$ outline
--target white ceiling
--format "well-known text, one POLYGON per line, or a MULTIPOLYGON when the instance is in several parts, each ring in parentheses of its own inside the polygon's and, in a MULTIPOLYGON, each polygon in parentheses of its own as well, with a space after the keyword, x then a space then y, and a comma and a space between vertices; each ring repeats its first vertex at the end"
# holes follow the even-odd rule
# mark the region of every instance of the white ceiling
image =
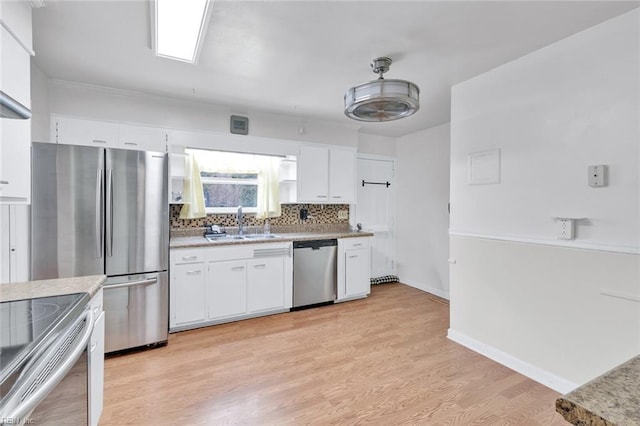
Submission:
POLYGON ((150 14, 148 1, 47 1, 46 7, 34 10, 34 37, 35 63, 51 78, 231 106, 238 114, 265 111, 307 118, 328 120, 343 124, 361 124, 348 119, 343 115, 343 94, 349 87, 376 78, 368 66, 371 58, 388 55, 394 62, 385 77, 412 80, 421 88, 421 110, 414 116, 393 122, 363 124, 361 132, 392 136, 400 136, 450 121, 450 86, 639 6, 637 1, 532 1, 468 1, 226 1, 216 0, 199 62, 193 65, 154 56, 150 48, 150 14))

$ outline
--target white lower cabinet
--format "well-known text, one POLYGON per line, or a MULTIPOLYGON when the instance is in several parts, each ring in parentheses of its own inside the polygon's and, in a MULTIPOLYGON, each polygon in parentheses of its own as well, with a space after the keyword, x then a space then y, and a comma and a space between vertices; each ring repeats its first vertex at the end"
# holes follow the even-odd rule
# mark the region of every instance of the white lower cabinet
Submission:
POLYGON ((246 265, 246 261, 242 260, 231 261, 208 262, 208 282, 207 289, 208 311, 208 319, 212 319, 223 318, 235 315, 240 315, 246 313, 247 301, 247 289, 246 282, 247 278, 246 265))
POLYGON ((205 271, 204 262, 196 263, 178 264, 172 265, 171 282, 172 309, 171 322, 174 326, 200 322, 205 320, 205 309, 206 309, 204 296, 205 288, 205 271))
POLYGON ((91 382, 89 385, 89 404, 90 408, 89 413, 89 424, 92 426, 98 425, 103 407, 104 360, 104 343, 105 321, 105 315, 103 311, 98 318, 94 325, 94 330, 91 339, 89 360, 90 358, 90 372, 91 382))
POLYGON ((252 259, 247 262, 247 307, 249 312, 254 312, 277 308, 284 306, 284 265, 283 258, 273 257, 275 258, 268 258, 252 259))
POLYGON ((345 254, 345 296, 350 296, 362 294, 368 294, 370 291, 370 263, 369 261, 370 253, 369 249, 358 249, 354 250, 348 250, 345 254))
POLYGON ((170 315, 170 332, 285 311, 292 306, 292 265, 291 242, 281 243, 243 244, 218 247, 207 247, 171 250, 170 315), (180 263, 187 261, 194 263, 180 263))
POLYGON ((89 425, 93 426, 97 426, 102 412, 103 406, 104 372, 104 345, 105 323, 105 315, 103 309, 103 291, 101 288, 94 296, 88 304, 93 311, 94 319, 94 327, 90 339, 88 350, 88 399, 89 397, 88 409, 89 425))
POLYGON ((338 301, 364 297, 370 293, 370 269, 371 265, 370 260, 371 254, 370 241, 371 237, 356 237, 352 238, 338 239, 338 284, 337 299, 338 301))

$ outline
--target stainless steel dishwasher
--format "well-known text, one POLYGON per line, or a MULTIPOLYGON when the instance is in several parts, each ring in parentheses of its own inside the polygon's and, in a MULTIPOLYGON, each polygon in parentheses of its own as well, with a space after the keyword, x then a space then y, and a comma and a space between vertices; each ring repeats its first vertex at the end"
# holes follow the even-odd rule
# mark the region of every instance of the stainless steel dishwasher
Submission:
POLYGON ((332 239, 322 240, 298 241, 293 243, 293 309, 313 305, 330 303, 336 300, 337 282, 337 239, 332 239))

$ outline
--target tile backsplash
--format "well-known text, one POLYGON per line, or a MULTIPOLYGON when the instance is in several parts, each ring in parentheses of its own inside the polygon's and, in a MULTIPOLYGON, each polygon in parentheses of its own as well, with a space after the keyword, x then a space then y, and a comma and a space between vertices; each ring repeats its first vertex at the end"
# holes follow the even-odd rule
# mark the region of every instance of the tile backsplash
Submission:
MULTIPOLYGON (((275 218, 270 218, 269 220, 272 227, 295 225, 304 227, 318 225, 341 225, 348 226, 349 219, 338 219, 338 211, 349 211, 349 204, 285 204, 281 206, 282 210, 282 216, 275 218), (308 209, 308 217, 305 221, 300 220, 299 211, 303 207, 308 209)), ((182 205, 170 205, 170 225, 171 229, 185 229, 202 228, 211 225, 218 225, 224 227, 232 227, 237 226, 236 214, 209 214, 205 218, 195 219, 180 219, 179 215, 182 205)), ((244 225, 248 227, 259 227, 265 224, 265 219, 257 219, 255 214, 247 213, 244 219, 244 225)))

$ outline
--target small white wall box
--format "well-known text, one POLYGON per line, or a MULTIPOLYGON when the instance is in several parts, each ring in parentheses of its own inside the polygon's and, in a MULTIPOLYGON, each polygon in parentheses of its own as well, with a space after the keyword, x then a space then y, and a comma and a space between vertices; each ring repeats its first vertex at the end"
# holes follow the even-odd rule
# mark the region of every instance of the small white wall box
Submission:
POLYGON ((569 240, 574 238, 574 219, 568 218, 556 218, 557 228, 557 238, 560 239, 569 240))
POLYGON ((589 165, 588 168, 588 185, 591 187, 602 187, 607 186, 607 165, 589 165))

